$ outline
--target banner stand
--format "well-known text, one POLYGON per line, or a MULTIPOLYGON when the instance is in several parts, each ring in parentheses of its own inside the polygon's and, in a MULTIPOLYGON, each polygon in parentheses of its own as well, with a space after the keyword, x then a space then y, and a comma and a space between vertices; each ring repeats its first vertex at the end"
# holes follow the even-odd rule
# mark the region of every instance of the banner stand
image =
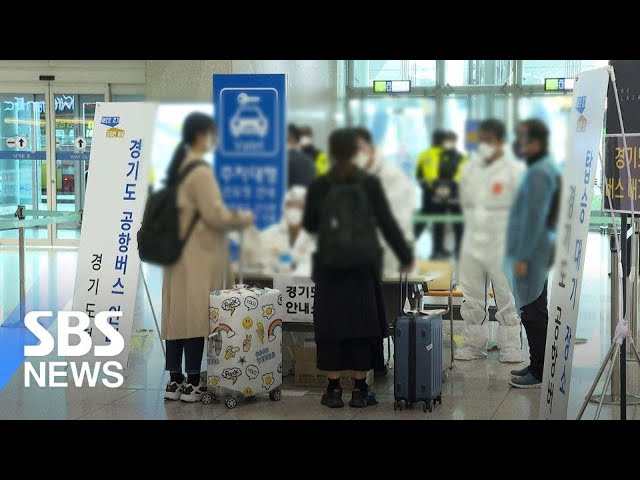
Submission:
MULTIPOLYGON (((620 286, 617 297, 612 294, 611 303, 616 302, 618 307, 611 309, 619 314, 612 343, 603 361, 576 419, 581 419, 603 374, 607 370, 604 384, 594 419, 599 419, 609 386, 612 380, 612 375, 616 362, 616 357, 620 358, 619 378, 620 384, 620 420, 626 420, 627 397, 626 358, 628 341, 631 354, 640 365, 640 355, 635 344, 632 332, 628 325, 628 318, 635 317, 636 313, 631 306, 636 304, 630 300, 634 291, 635 293, 638 274, 638 242, 637 235, 633 234, 631 238, 631 247, 630 272, 625 281, 627 263, 626 246, 628 226, 627 215, 621 214, 621 228, 618 236, 614 233, 615 246, 619 262, 617 280, 613 278, 614 271, 612 271, 612 281, 618 281, 620 286), (621 244, 624 239, 625 252, 621 252, 621 244)), ((614 69, 609 65, 608 71, 615 97, 618 116, 622 136, 626 167, 629 183, 631 178, 626 138, 614 69)), ((633 198, 631 198, 631 221, 634 232, 636 218, 633 198)), ((611 200, 611 196, 605 193, 610 203, 610 208, 615 233, 615 217, 611 200)), ((635 318, 631 323, 635 325, 635 318)))
POLYGON ((165 360, 166 362, 166 352, 164 343, 162 339, 159 326, 148 287, 143 269, 142 268, 142 264, 140 264, 140 275, 142 279, 147 298, 155 324, 157 334, 160 341, 161 346, 165 360))

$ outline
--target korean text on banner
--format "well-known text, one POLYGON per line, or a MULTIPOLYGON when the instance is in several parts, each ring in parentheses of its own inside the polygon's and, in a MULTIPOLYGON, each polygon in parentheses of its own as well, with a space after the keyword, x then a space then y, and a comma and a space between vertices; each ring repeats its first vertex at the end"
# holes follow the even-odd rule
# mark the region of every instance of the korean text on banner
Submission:
POLYGON ((552 284, 548 311, 549 315, 539 415, 539 419, 566 419, 570 385, 574 345, 590 215, 598 152, 601 144, 607 90, 609 78, 608 67, 580 73, 573 94, 570 128, 571 141, 569 155, 565 163, 562 181, 561 204, 559 213, 552 284))
POLYGON ((129 350, 140 263, 137 246, 137 232, 140 226, 148 192, 148 176, 156 105, 147 103, 97 103, 83 217, 72 310, 86 312, 91 320, 89 331, 94 346, 110 344, 110 339, 93 326, 94 316, 100 311, 122 311, 122 317, 109 317, 109 322, 124 338, 125 348, 117 358, 110 358, 126 367, 129 350))
POLYGON ((640 197, 638 189, 638 185, 640 178, 640 133, 626 134, 627 152, 626 158, 629 162, 629 171, 625 164, 625 156, 623 139, 621 135, 607 135, 605 139, 605 154, 604 167, 607 184, 603 201, 603 210, 609 211, 611 204, 614 212, 625 213, 631 213, 631 201, 637 202, 640 197), (630 171, 631 179, 627 178, 630 171))
POLYGON ((283 305, 284 309, 282 318, 284 322, 299 323, 313 323, 313 314, 315 290, 315 285, 311 278, 306 277, 283 275, 274 275, 274 288, 278 290, 282 293, 283 305))
POLYGON ((218 129, 218 147, 215 153, 215 171, 225 204, 230 208, 253 210, 256 226, 261 229, 278 222, 281 216, 286 183, 285 95, 285 78, 284 74, 264 75, 242 74, 222 74, 213 76, 213 88, 214 108, 218 129))

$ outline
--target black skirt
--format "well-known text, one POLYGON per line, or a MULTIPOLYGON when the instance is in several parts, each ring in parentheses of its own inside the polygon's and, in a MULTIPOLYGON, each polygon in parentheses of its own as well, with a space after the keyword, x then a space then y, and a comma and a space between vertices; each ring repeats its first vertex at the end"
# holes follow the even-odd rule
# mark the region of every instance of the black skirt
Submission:
POLYGON ((373 369, 380 370, 381 352, 382 352, 380 338, 371 338, 369 339, 351 339, 340 341, 317 341, 317 368, 321 370, 332 371, 352 370, 357 371, 367 371, 373 369))
POLYGON ((388 326, 385 311, 381 280, 373 269, 358 271, 323 271, 315 273, 314 322, 318 368, 322 370, 360 370, 379 369, 384 365, 382 341, 388 334, 388 326))

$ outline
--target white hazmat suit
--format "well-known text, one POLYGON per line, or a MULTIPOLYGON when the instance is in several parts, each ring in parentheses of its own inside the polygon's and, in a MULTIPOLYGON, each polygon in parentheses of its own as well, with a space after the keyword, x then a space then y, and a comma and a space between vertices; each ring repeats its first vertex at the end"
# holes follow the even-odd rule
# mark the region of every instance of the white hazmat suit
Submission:
POLYGON ((464 298, 461 308, 461 315, 465 322, 463 334, 463 346, 456 350, 455 358, 459 360, 469 360, 486 357, 488 334, 488 287, 491 280, 497 310, 496 319, 499 323, 497 343, 500 353, 500 362, 519 363, 523 361, 520 320, 510 288, 503 271, 503 264, 506 230, 510 208, 515 198, 521 176, 525 170, 525 165, 513 157, 505 147, 503 155, 491 163, 477 156, 467 163, 462 173, 460 185, 460 196, 465 225, 459 268, 460 285, 464 298))
POLYGON ((285 197, 285 211, 281 221, 267 228, 260 233, 261 252, 260 256, 264 268, 264 272, 269 274, 278 273, 286 273, 304 276, 311 276, 311 256, 316 247, 315 238, 301 228, 303 208, 306 195, 306 188, 299 186, 294 186, 287 193, 285 197), (289 225, 300 227, 293 246, 290 241, 289 225), (283 255, 289 258, 291 264, 282 262, 283 255))

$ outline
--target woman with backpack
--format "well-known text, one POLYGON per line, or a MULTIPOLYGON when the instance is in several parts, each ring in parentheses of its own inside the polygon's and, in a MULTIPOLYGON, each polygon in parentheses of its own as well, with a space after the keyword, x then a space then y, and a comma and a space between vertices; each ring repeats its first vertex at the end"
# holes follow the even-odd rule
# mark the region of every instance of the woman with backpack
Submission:
POLYGON ((206 384, 199 382, 205 338, 209 335, 209 291, 222 288, 222 268, 229 269, 228 256, 223 253, 226 246, 225 232, 229 229, 249 226, 253 221, 252 213, 247 211, 231 211, 225 207, 211 165, 202 163, 203 157, 214 149, 216 138, 216 128, 213 118, 205 114, 194 112, 185 119, 182 132, 182 141, 177 147, 167 172, 168 182, 178 181, 177 200, 179 227, 179 238, 186 239, 178 261, 163 268, 162 317, 161 337, 166 341, 166 368, 171 374, 165 392, 164 399, 198 402, 206 388, 206 384), (185 363, 186 379, 182 372, 183 356, 185 363))
POLYGON ((377 404, 376 396, 367 388, 366 373, 384 363, 382 343, 388 332, 381 281, 382 272, 382 252, 377 233, 378 227, 403 267, 402 271, 410 271, 413 265, 413 251, 404 238, 391 210, 379 179, 358 168, 355 160, 358 153, 358 138, 354 129, 337 129, 329 136, 329 154, 332 167, 328 174, 315 180, 308 190, 302 226, 308 231, 318 235, 318 246, 313 258, 313 279, 315 283, 314 322, 318 369, 328 371, 328 387, 321 400, 322 404, 332 408, 343 407, 340 370, 355 370, 355 384, 349 406, 359 408, 377 404))

